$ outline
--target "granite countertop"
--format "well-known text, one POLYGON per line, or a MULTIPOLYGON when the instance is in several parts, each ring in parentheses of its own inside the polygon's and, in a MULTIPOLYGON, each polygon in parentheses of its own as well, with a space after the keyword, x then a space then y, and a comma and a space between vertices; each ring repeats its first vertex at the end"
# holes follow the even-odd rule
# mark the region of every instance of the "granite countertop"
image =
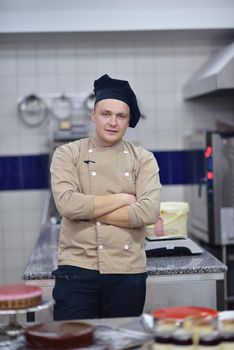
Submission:
MULTIPOLYGON (((161 275, 195 274, 214 273, 221 273, 227 271, 227 267, 212 255, 205 250, 204 249, 202 254, 194 255, 159 257, 147 257, 147 267, 148 275, 154 276, 155 275, 161 275)), ((52 279, 52 271, 57 268, 57 251, 59 236, 60 225, 55 225, 47 223, 42 228, 38 240, 25 268, 22 278, 24 280, 47 279, 52 279)))

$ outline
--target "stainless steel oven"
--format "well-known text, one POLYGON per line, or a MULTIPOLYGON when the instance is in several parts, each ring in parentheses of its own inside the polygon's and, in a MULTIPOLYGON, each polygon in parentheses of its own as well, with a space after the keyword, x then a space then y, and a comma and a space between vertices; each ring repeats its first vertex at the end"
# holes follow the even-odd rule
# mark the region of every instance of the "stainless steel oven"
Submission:
POLYGON ((193 150, 197 150, 202 157, 194 157, 193 169, 196 172, 199 167, 202 168, 202 176, 197 179, 196 183, 186 186, 186 199, 189 203, 190 207, 189 224, 189 234, 229 267, 226 279, 225 297, 227 308, 234 308, 234 132, 207 131, 205 132, 198 132, 191 135, 186 138, 186 147, 193 150))
POLYGON ((216 245, 230 245, 234 244, 234 132, 222 132, 208 131, 194 134, 187 138, 187 143, 189 148, 198 149, 203 151, 203 158, 204 176, 200 178, 197 184, 192 185, 187 188, 187 199, 190 205, 190 217, 189 230, 192 235, 205 242, 216 245))

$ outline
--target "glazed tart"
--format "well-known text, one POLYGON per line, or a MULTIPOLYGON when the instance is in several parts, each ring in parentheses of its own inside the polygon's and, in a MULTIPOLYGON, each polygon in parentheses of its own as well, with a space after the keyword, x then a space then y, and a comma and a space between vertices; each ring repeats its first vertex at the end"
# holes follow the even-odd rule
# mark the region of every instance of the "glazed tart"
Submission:
POLYGON ((11 310, 28 308, 36 306, 42 303, 42 290, 41 288, 37 286, 15 284, 17 285, 0 285, 0 309, 3 310, 7 310, 13 309, 11 310))

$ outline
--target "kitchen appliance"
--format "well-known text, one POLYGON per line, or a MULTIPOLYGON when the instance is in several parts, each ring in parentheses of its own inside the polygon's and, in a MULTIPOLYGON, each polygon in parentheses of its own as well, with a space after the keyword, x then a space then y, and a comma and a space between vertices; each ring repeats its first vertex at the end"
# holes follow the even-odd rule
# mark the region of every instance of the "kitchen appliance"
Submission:
POLYGON ((146 237, 145 243, 145 247, 146 255, 149 256, 153 256, 157 255, 159 256, 166 255, 164 256, 171 255, 182 255, 201 254, 203 251, 196 243, 189 238, 187 237, 175 237, 173 240, 172 238, 168 239, 164 238, 160 239, 156 238, 154 239, 150 238, 150 239, 146 237))
POLYGON ((194 238, 219 259, 228 266, 226 282, 226 300, 227 304, 234 303, 234 279, 231 277, 234 272, 234 130, 231 128, 223 128, 222 130, 212 131, 197 132, 191 135, 186 138, 186 146, 192 149, 202 153, 202 157, 194 157, 193 162, 193 169, 203 168, 203 174, 199 179, 198 183, 186 186, 186 199, 189 203, 190 207, 190 215, 189 234, 194 238))
MULTIPOLYGON (((203 156, 204 176, 199 179, 199 183, 188 187, 187 194, 187 198, 190 205, 190 233, 200 240, 215 245, 230 245, 234 244, 234 132, 207 131, 202 133, 196 133, 190 136, 187 140, 189 147, 203 150, 203 156)), ((194 165, 195 170, 199 165, 194 165)), ((194 158, 195 163, 198 158, 194 158)))
POLYGON ((234 42, 227 46, 226 46, 219 50, 206 61, 193 75, 185 85, 183 89, 183 93, 184 99, 188 99, 187 100, 199 97, 204 95, 221 93, 226 95, 231 94, 233 95, 234 83, 234 42))

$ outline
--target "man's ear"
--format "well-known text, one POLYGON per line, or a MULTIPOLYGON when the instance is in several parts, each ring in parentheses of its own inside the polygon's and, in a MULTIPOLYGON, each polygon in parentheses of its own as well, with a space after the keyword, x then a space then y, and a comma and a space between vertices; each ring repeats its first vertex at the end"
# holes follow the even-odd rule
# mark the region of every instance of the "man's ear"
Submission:
POLYGON ((95 109, 92 109, 91 114, 91 120, 94 122, 96 122, 96 114, 95 109))

